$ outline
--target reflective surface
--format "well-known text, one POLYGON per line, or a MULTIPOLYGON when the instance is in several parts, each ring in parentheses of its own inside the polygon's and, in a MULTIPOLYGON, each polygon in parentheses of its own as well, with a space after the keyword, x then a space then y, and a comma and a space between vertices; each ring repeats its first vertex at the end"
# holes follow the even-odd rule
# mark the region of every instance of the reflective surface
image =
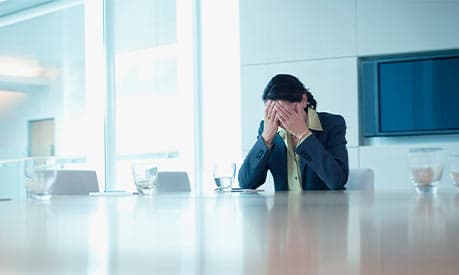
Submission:
POLYGON ((221 193, 210 196, 197 196, 182 194, 157 194, 152 197, 54 197, 49 201, 0 201, 0 273, 14 274, 21 273, 65 274, 72 273, 99 274, 418 274, 456 274, 459 269, 459 194, 453 190, 441 190, 436 194, 417 194, 412 189, 404 191, 376 192, 323 192, 262 194, 221 193))

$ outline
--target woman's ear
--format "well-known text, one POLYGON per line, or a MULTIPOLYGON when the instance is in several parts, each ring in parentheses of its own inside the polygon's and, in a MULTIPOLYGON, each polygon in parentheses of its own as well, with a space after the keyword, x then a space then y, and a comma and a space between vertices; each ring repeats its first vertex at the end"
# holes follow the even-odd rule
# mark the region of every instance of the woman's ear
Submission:
POLYGON ((302 97, 301 105, 303 108, 304 109, 307 107, 308 103, 308 99, 306 94, 303 94, 302 97))
POLYGON ((295 106, 296 111, 299 112, 300 110, 304 110, 306 113, 308 103, 307 99, 307 95, 303 93, 301 101, 296 103, 295 106))

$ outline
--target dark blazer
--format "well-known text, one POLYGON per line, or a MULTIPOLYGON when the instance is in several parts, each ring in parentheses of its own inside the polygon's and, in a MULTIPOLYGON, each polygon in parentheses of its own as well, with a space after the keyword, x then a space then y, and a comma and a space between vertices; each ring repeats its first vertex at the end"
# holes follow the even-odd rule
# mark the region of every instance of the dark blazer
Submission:
MULTIPOLYGON (((326 113, 318 113, 319 119, 321 123, 323 131, 317 131, 311 130, 312 135, 305 139, 295 150, 300 157, 300 166, 303 190, 330 190, 343 189, 348 177, 349 172, 348 161, 348 155, 345 136, 346 132, 346 126, 343 116, 326 113)), ((275 191, 288 190, 287 161, 287 149, 283 140, 278 134, 274 137, 272 149, 268 149, 261 136, 263 131, 263 120, 259 128, 257 140, 245 159, 239 171, 238 178, 240 187, 245 188, 256 189, 265 182, 268 169, 274 178, 275 191)))

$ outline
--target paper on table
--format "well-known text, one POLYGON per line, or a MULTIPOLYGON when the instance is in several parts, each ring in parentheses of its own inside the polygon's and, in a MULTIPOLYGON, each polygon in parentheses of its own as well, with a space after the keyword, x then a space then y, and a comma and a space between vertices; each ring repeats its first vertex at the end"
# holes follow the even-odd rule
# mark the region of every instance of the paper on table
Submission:
POLYGON ((231 192, 235 192, 250 193, 255 193, 262 192, 265 190, 261 189, 250 189, 236 188, 232 188, 231 192))
POLYGON ((133 196, 134 194, 130 192, 126 191, 118 190, 114 191, 110 191, 100 192, 90 192, 89 195, 92 196, 133 196))

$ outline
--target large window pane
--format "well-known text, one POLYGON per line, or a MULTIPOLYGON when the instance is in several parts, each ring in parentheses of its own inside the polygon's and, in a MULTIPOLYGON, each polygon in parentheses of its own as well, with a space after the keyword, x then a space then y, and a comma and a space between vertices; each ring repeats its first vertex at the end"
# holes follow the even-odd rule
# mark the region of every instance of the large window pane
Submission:
POLYGON ((237 163, 238 167, 242 160, 241 155, 241 118, 241 101, 240 73, 239 34, 239 1, 226 1, 200 0, 201 42, 201 83, 202 89, 201 94, 202 102, 200 111, 202 127, 201 143, 202 143, 200 168, 202 172, 200 192, 213 192, 215 186, 212 176, 212 168, 216 161, 233 161, 237 163))
POLYGON ((113 38, 113 55, 112 60, 114 67, 114 124, 115 132, 113 158, 115 159, 114 182, 109 183, 108 189, 135 190, 131 175, 131 165, 133 161, 149 159, 155 159, 159 164, 159 170, 182 170, 188 172, 190 179, 194 179, 194 126, 193 103, 192 28, 192 10, 191 1, 155 0, 139 0, 133 1, 119 0, 114 2, 113 10, 114 24, 109 31, 113 38))

